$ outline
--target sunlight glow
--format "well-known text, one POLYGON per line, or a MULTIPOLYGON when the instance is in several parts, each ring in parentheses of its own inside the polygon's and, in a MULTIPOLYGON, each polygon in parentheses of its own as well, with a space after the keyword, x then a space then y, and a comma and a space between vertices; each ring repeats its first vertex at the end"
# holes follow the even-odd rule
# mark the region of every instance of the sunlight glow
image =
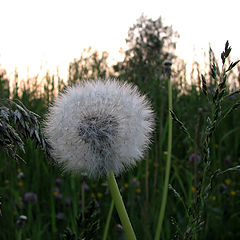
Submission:
POLYGON ((22 77, 30 76, 48 70, 55 72, 58 66, 60 76, 67 77, 68 64, 75 58, 79 58, 83 49, 92 46, 92 48, 101 51, 107 51, 110 55, 110 61, 116 61, 121 59, 120 48, 126 49, 125 41, 128 30, 137 20, 143 12, 149 18, 155 19, 162 16, 164 25, 173 25, 173 29, 180 34, 180 38, 177 44, 177 49, 176 53, 189 64, 196 60, 203 64, 204 56, 204 52, 208 52, 210 42, 217 56, 219 56, 227 39, 233 48, 232 60, 240 56, 240 36, 238 33, 238 10, 239 5, 238 1, 230 0, 226 1, 218 0, 209 1, 205 0, 199 1, 194 1, 186 0, 180 1, 176 0, 162 1, 151 0, 137 1, 114 1, 106 0, 98 1, 94 0, 84 1, 71 0, 65 1, 50 1, 11 0, 7 1, 1 1, 0 8, 3 9, 0 16, 1 27, 0 50, 0 67, 7 69, 8 74, 13 74, 15 67, 22 77), (230 10, 226 11, 226 3, 229 9, 230 10))

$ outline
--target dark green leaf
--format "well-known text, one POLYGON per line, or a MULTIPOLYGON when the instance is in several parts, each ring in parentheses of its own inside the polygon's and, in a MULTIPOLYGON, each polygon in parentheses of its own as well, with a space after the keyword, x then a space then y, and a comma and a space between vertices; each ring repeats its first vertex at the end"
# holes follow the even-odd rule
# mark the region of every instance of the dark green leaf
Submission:
POLYGON ((227 97, 231 97, 235 95, 240 93, 240 90, 236 90, 238 91, 235 91, 228 95, 227 97))
POLYGON ((214 104, 215 103, 218 97, 219 91, 219 89, 217 88, 214 95, 213 100, 214 104))
POLYGON ((225 44, 225 51, 226 53, 229 47, 229 41, 227 40, 225 44))
POLYGON ((202 81, 202 90, 205 96, 206 94, 207 96, 207 87, 206 80, 203 74, 201 75, 202 81))
POLYGON ((221 54, 222 64, 225 64, 225 53, 223 51, 221 54))
POLYGON ((230 64, 230 65, 226 71, 227 72, 233 69, 240 61, 240 60, 239 60, 235 62, 230 64))
POLYGON ((227 41, 225 45, 225 48, 224 53, 226 59, 229 55, 231 51, 231 47, 229 45, 229 41, 227 41))

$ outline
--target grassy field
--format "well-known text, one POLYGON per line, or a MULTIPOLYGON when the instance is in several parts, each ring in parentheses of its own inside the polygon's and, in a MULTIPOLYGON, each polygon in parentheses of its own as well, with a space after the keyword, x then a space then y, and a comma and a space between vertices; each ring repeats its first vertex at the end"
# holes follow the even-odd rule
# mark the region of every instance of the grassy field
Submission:
MULTIPOLYGON (((173 110, 177 117, 187 128, 193 140, 189 141, 188 137, 174 120, 173 127, 172 160, 170 176, 170 183, 173 189, 169 189, 168 197, 161 239, 188 239, 187 233, 194 227, 193 239, 240 239, 240 209, 239 172, 232 171, 212 177, 217 169, 225 170, 240 164, 240 128, 239 124, 240 110, 231 111, 217 126, 209 144, 210 163, 209 178, 212 182, 212 187, 205 199, 205 206, 198 198, 204 170, 204 138, 209 119, 213 119, 215 114, 212 99, 215 95, 218 83, 211 74, 206 73, 207 85, 207 96, 200 90, 202 86, 193 82, 189 85, 183 85, 181 81, 174 81, 174 73, 172 77, 173 85, 173 110), (205 219, 204 223, 196 223, 197 219, 205 219)), ((29 139, 24 141, 25 145, 25 154, 19 153, 25 162, 13 160, 2 151, 0 157, 0 193, 1 199, 0 240, 27 239, 37 240, 48 239, 102 239, 105 226, 111 203, 111 196, 105 179, 95 180, 89 179, 85 176, 72 176, 62 173, 60 169, 46 158, 43 151, 29 139), (81 213, 85 211, 84 220, 81 213), (20 218, 26 216, 26 220, 20 218)), ((161 202, 164 182, 167 153, 168 113, 167 83, 165 78, 160 76, 157 80, 153 79, 150 85, 146 83, 142 83, 141 89, 149 95, 156 113, 156 128, 150 150, 142 161, 133 169, 121 175, 117 179, 129 216, 138 239, 154 239, 161 202)), ((44 89, 41 93, 39 88, 26 85, 24 89, 17 91, 17 85, 13 90, 12 99, 20 99, 27 108, 40 115, 39 121, 42 124, 48 106, 54 98, 56 92, 64 87, 62 82, 59 86, 53 84, 52 78, 48 76, 44 89)), ((232 92, 238 90, 229 82, 232 78, 238 86, 240 79, 239 68, 235 76, 230 70, 221 110, 223 113, 240 100, 239 94, 228 95, 232 92)), ((115 208, 111 217, 108 239, 126 239, 115 208)), ((9 98, 9 94, 4 86, 5 82, 1 76, 1 98, 9 98)))

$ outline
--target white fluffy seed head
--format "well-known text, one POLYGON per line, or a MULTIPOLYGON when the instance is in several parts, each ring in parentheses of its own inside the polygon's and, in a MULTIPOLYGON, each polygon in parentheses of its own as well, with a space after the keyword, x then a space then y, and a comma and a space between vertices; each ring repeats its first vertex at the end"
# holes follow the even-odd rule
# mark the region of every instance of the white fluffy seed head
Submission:
POLYGON ((154 125, 154 115, 149 102, 144 95, 140 95, 137 87, 127 83, 123 83, 113 79, 103 80, 99 80, 93 81, 84 81, 80 84, 66 89, 64 93, 60 94, 53 104, 50 108, 46 119, 44 131, 47 138, 52 147, 52 153, 58 163, 62 164, 64 170, 74 172, 85 172, 91 177, 99 177, 108 175, 111 170, 117 175, 121 173, 126 168, 134 166, 143 156, 144 151, 148 148, 150 142, 150 138, 154 125))

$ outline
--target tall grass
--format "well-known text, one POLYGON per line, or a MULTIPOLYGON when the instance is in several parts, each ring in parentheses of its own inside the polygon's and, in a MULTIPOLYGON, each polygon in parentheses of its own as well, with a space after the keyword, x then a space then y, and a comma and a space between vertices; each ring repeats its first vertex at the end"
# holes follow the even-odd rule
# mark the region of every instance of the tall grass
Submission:
MULTIPOLYGON (((15 239, 71 239, 75 239, 83 237, 87 239, 102 239, 105 225, 111 203, 111 196, 106 182, 102 180, 95 182, 82 176, 63 175, 58 167, 50 163, 46 158, 43 151, 30 140, 25 140, 25 154, 18 152, 26 163, 9 158, 5 153, 1 152, 0 163, 0 194, 1 198, 0 239, 4 240, 15 239), (84 202, 88 218, 83 221, 81 215, 83 202, 82 197, 82 185, 84 192, 84 202), (21 215, 27 216, 27 221, 20 221, 21 215)), ((198 82, 187 85, 181 83, 186 81, 174 81, 174 74, 172 83, 173 91, 173 110, 179 120, 187 127, 192 139, 180 128, 178 124, 173 124, 172 161, 169 183, 172 187, 168 194, 168 198, 161 236, 161 239, 187 239, 187 233, 191 231, 189 222, 194 222, 200 204, 197 193, 204 168, 204 157, 201 144, 204 139, 204 132, 209 123, 207 116, 214 115, 215 111, 207 99, 215 96, 217 84, 210 70, 205 76, 208 98, 201 92, 202 87, 198 82)), ((168 114, 167 101, 167 82, 159 75, 159 79, 153 79, 151 83, 142 83, 142 90, 147 91, 151 99, 157 115, 157 123, 152 146, 145 158, 138 166, 117 179, 130 218, 138 239, 153 239, 157 225, 163 191, 167 153, 168 114)), ((206 205, 203 215, 205 222, 200 232, 195 231, 199 239, 238 239, 240 235, 239 174, 228 172, 214 179, 213 187, 205 201, 206 205)), ((213 172, 219 169, 224 170, 240 164, 240 130, 239 125, 240 111, 232 109, 216 128, 210 145, 211 149, 211 168, 213 172)), ((25 106, 41 116, 40 122, 44 119, 44 115, 56 92, 63 89, 63 83, 57 85, 51 76, 46 75, 43 92, 37 85, 33 88, 26 86, 19 90, 19 86, 15 85, 11 98, 21 100, 25 106)), ((123 231, 117 213, 113 210, 109 228, 108 239, 126 239, 123 231)), ((223 110, 239 102, 239 93, 231 94, 237 88, 228 82, 224 95, 223 110)), ((9 98, 9 90, 1 75, 0 88, 1 98, 9 98)), ((240 73, 239 69, 234 74, 231 70, 229 80, 234 78, 236 85, 239 85, 240 73)), ((211 61, 215 61, 212 54, 211 61)))

